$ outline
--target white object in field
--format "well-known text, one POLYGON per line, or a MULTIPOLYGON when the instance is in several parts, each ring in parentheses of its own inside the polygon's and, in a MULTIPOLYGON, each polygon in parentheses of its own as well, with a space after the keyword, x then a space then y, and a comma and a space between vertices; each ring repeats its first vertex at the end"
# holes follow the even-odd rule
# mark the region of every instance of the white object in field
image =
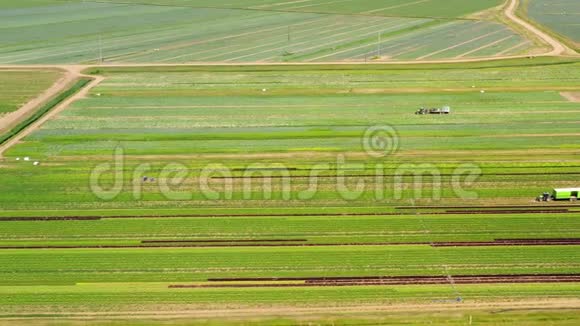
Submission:
POLYGON ((31 159, 28 157, 24 157, 24 161, 28 161, 31 159))
POLYGON ((20 159, 20 157, 18 157, 17 156, 16 161, 19 161, 20 159))
POLYGON ((472 84, 472 88, 475 88, 477 86, 473 85, 472 84))
POLYGON ((480 91, 482 94, 486 92, 485 90, 482 90, 480 91))
POLYGON ((101 96, 101 93, 97 93, 96 96, 101 96))
POLYGON ((263 91, 261 92, 266 92, 268 90, 265 88, 261 90, 263 91))
POLYGON ((39 165, 40 163, 41 162, 36 161, 32 164, 35 166, 39 165))

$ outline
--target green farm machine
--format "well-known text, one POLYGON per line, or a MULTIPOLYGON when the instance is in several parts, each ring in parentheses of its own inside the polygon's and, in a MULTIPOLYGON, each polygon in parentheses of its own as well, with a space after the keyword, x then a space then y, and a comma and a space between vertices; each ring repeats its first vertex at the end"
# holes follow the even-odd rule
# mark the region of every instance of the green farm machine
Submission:
POLYGON ((545 192, 541 195, 537 197, 537 201, 546 201, 544 202, 555 200, 560 200, 577 201, 580 192, 580 188, 556 188, 551 193, 545 192))

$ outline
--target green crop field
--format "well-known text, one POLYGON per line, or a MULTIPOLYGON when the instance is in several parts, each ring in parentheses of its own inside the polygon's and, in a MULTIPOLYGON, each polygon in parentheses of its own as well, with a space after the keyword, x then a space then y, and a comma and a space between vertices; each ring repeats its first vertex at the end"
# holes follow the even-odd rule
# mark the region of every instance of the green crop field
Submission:
POLYGON ((532 43, 506 26, 492 20, 460 19, 456 17, 499 5, 501 0, 470 1, 470 6, 456 4, 465 1, 433 0, 407 3, 403 1, 341 1, 337 2, 318 1, 300 1, 295 9, 270 1, 253 1, 230 5, 215 5, 202 1, 160 1, 109 2, 54 1, 51 5, 27 6, 23 8, 6 8, 2 10, 0 23, 1 35, 0 63, 9 64, 44 63, 91 63, 100 62, 143 63, 150 62, 173 63, 204 62, 270 62, 341 61, 429 60, 455 58, 471 58, 523 54, 535 47, 532 43), (118 19, 130 15, 130 19, 118 19))
POLYGON ((51 86, 61 74, 56 71, 35 71, 13 70, 0 70, 0 89, 2 90, 0 94, 0 122, 3 115, 10 113, 16 110, 23 104, 30 100, 51 86))
POLYGON ((526 10, 527 15, 533 20, 539 23, 571 41, 571 43, 575 45, 575 48, 579 48, 580 40, 580 25, 578 22, 578 13, 580 10, 580 2, 573 0, 526 0, 527 7, 526 10))
POLYGON ((453 18, 480 11, 501 5, 502 0, 477 0, 471 1, 467 4, 460 0, 435 0, 417 1, 395 0, 372 0, 363 2, 354 0, 337 0, 333 1, 323 0, 284 1, 266 0, 243 0, 234 2, 218 3, 208 0, 130 0, 126 1, 110 0, 104 2, 121 3, 152 4, 185 7, 202 8, 227 8, 236 9, 240 8, 263 11, 315 12, 320 13, 359 14, 394 16, 427 17, 436 17, 453 18))
POLYGON ((0 324, 63 325, 404 325, 578 325, 580 317, 580 207, 575 189, 557 189, 571 197, 561 200, 549 197, 554 188, 580 188, 580 60, 556 42, 565 37, 574 40, 574 2, 561 0, 283 0, 30 0, 0 2, 0 119, 45 90, 60 77, 70 81, 68 87, 38 105, 39 109, 0 137, 0 324), (514 13, 548 30, 556 39, 513 17, 514 13))
POLYGON ((528 59, 484 63, 410 66, 335 66, 97 67, 86 72, 105 77, 102 83, 6 152, 1 167, 10 173, 0 175, 0 224, 1 314, 47 314, 63 311, 75 312, 140 310, 211 309, 227 306, 251 309, 337 305, 465 303, 542 299, 569 300, 578 296, 578 282, 538 282, 475 284, 462 280, 471 277, 577 277, 580 262, 575 240, 580 229, 578 205, 562 203, 544 204, 533 202, 536 195, 551 188, 576 186, 580 172, 578 132, 578 105, 559 93, 580 90, 577 59, 528 59), (396 131, 397 149, 382 158, 365 155, 365 128, 374 125, 388 125, 396 131), (311 286, 309 281, 320 278, 332 279, 441 277, 445 284, 401 284, 366 286, 351 280, 348 286, 311 286), (452 115, 424 116, 413 114, 418 107, 451 105, 452 115), (458 193, 454 175, 467 164, 479 175, 461 186, 464 193, 458 193), (101 164, 108 164, 96 183, 90 180, 101 164), (25 156, 41 162, 37 167, 21 159, 25 156), (118 191, 109 197, 105 192, 120 182, 118 191), (216 165, 208 181, 205 168, 216 165), (312 172, 316 170, 316 188, 312 189, 312 172), (122 149, 121 162, 112 155, 122 149), (350 191, 364 182, 362 191, 350 191))

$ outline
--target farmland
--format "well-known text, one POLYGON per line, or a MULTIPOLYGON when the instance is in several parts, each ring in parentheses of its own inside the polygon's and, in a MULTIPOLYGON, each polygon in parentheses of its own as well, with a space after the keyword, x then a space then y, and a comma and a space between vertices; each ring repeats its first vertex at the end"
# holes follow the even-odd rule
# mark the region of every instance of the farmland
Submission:
POLYGON ((11 173, 0 175, 0 224, 1 313, 17 315, 107 311, 147 311, 153 305, 164 314, 176 309, 195 311, 231 306, 243 309, 322 307, 330 305, 423 305, 530 300, 573 300, 578 294, 580 210, 574 203, 534 203, 534 196, 552 187, 575 187, 580 171, 576 123, 578 105, 560 93, 580 90, 578 60, 545 58, 481 63, 379 66, 265 66, 93 67, 84 73, 105 77, 100 84, 3 154, 2 167, 11 173), (397 149, 385 157, 370 157, 360 140, 369 125, 391 125, 399 142, 397 149), (120 164, 119 172, 108 169, 100 176, 99 187, 110 188, 120 182, 119 192, 105 199, 89 181, 98 164, 120 164), (461 187, 467 194, 458 194, 453 175, 468 162, 480 175, 461 187), (416 116, 413 111, 420 106, 453 104, 453 114, 446 116, 416 116), (341 178, 348 189, 363 181, 365 188, 359 194, 336 187, 341 178), (38 167, 17 159, 26 156, 41 162, 38 167), (204 179, 205 168, 218 164, 220 168, 204 179), (317 170, 317 188, 312 192, 312 169, 317 170), (175 183, 174 172, 185 170, 185 176, 175 183), (121 149, 123 156, 120 162, 112 154, 121 149), (212 191, 199 187, 205 179, 212 191), (263 181, 273 176, 269 188, 263 181), (425 174, 417 184, 417 173, 425 174))
POLYGON ((314 2, 301 10, 294 11, 277 4, 261 2, 260 8, 253 8, 258 2, 251 2, 234 8, 209 6, 202 1, 163 2, 163 6, 139 2, 135 4, 71 1, 35 7, 4 9, 0 22, 1 64, 57 63, 135 63, 252 62, 383 61, 428 60, 519 55, 534 51, 535 45, 508 27, 492 20, 457 19, 461 15, 498 5, 502 1, 470 1, 471 6, 454 6, 445 0, 445 6, 438 5, 439 1, 422 1, 405 5, 401 0, 395 0, 390 7, 382 1, 369 2, 341 1, 341 6, 329 5, 329 8, 341 8, 345 10, 325 10, 323 1, 319 9, 314 2), (450 15, 446 16, 433 8, 439 8, 450 15), (263 9, 269 5, 273 5, 277 10, 263 9), (117 19, 131 13, 130 19, 117 19))
POLYGON ((7 128, 7 115, 12 113, 17 110, 20 106, 29 101, 50 87, 59 77, 60 73, 56 71, 35 71, 13 70, 0 70, 0 88, 2 91, 0 94, 0 134, 7 128))
POLYGON ((578 1, 570 0, 530 0, 526 2, 527 4, 526 13, 531 19, 544 26, 550 29, 557 34, 568 40, 571 45, 578 50, 580 42, 580 26, 578 23, 577 14, 580 9, 580 5, 578 1))
POLYGON ((10 0, 0 3, 0 114, 12 112, 36 95, 37 111, 10 130, 0 149, 0 324, 120 324, 280 325, 473 324, 578 325, 580 316, 580 207, 572 189, 564 189, 572 199, 544 201, 554 188, 580 188, 580 61, 558 40, 523 20, 534 11, 550 16, 531 2, 488 0, 293 0, 289 1, 257 0, 220 1, 198 0, 37 0, 25 2, 10 0))
POLYGON ((358 14, 394 16, 427 17, 454 18, 491 8, 502 4, 502 0, 476 0, 466 4, 457 0, 433 0, 408 2, 403 0, 393 0, 381 1, 373 0, 363 2, 352 0, 329 1, 323 0, 290 1, 282 2, 271 0, 244 0, 233 3, 215 3, 215 1, 203 0, 131 0, 127 1, 107 0, 105 2, 118 3, 143 3, 174 6, 200 8, 227 8, 232 9, 239 8, 263 11, 278 11, 352 14, 358 14))

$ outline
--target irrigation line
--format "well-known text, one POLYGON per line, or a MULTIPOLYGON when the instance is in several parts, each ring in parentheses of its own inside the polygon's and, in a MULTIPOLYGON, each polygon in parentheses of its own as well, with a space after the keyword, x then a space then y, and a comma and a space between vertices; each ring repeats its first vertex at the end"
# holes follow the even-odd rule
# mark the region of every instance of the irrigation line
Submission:
MULTIPOLYGON (((427 227, 423 218, 416 208, 416 204, 414 199, 411 199, 411 206, 412 204, 414 214, 419 217, 418 219, 420 223, 422 229, 427 236, 428 241, 430 245, 439 257, 439 261, 443 261, 443 255, 441 255, 440 249, 435 245, 435 241, 431 237, 431 232, 427 227)), ((455 282, 450 272, 447 264, 443 264, 443 270, 450 286, 451 290, 454 294, 456 298, 452 302, 463 302, 462 296, 460 292, 456 286, 455 282)))

